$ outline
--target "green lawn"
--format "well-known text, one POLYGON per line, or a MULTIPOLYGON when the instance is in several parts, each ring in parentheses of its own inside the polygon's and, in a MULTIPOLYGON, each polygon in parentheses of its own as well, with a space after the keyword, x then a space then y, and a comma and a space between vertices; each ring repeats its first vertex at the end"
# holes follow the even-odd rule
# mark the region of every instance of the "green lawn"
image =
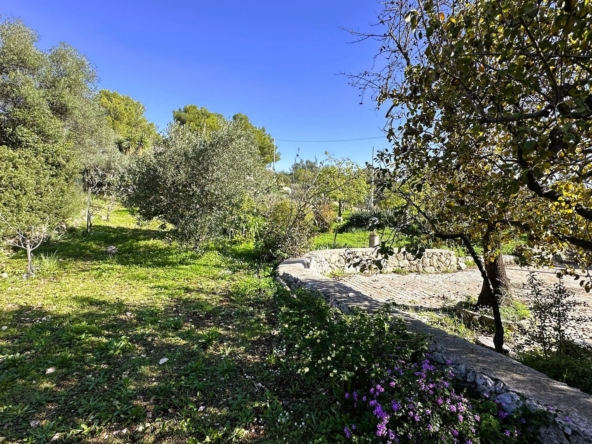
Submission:
MULTIPOLYGON (((249 250, 208 251, 201 256, 165 242, 163 233, 152 227, 138 227, 126 211, 120 208, 113 214, 111 222, 97 221, 91 236, 76 231, 36 252, 59 260, 36 261, 41 267, 36 277, 24 280, 25 259, 22 253, 0 259, 0 271, 7 271, 10 277, 0 280, 0 442, 48 442, 53 438, 69 442, 285 442, 279 438, 287 435, 285 423, 278 422, 285 409, 281 401, 295 397, 289 376, 283 376, 267 362, 272 352, 272 336, 277 312, 273 302, 276 289, 267 269, 261 269, 248 256, 249 250), (119 253, 111 258, 104 252, 107 246, 116 245, 119 253)), ((307 420, 306 425, 299 425, 315 435, 318 424, 307 420)), ((301 409, 303 419, 310 411, 310 406, 301 409)))

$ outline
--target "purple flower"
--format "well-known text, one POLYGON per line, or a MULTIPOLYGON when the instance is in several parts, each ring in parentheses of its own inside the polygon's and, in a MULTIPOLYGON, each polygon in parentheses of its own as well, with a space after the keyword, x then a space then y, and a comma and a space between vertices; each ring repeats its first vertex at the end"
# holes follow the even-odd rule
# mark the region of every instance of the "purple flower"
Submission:
POLYGON ((367 399, 366 395, 365 397, 364 395, 362 399, 364 400, 362 401, 364 401, 368 400, 367 399))
POLYGON ((401 406, 400 405, 400 404, 395 401, 393 401, 391 405, 392 408, 395 412, 399 410, 401 406))
POLYGON ((508 417, 510 415, 506 412, 502 411, 500 411, 498 415, 501 419, 504 419, 508 417))
POLYGON ((450 405, 449 408, 450 411, 454 413, 457 410, 455 405, 450 405))
POLYGON ((389 385, 394 388, 395 387, 395 383, 393 380, 389 385))
POLYGON ((525 418, 521 418, 520 422, 523 424, 527 423, 526 422, 525 418))
POLYGON ((348 437, 348 439, 352 437, 350 430, 346 427, 345 429, 344 427, 344 432, 347 439, 348 437))
POLYGON ((430 414, 431 416, 432 411, 431 413, 431 409, 426 409, 425 412, 425 414, 429 416, 430 414))
POLYGON ((463 422, 464 419, 462 415, 459 414, 458 417, 459 422, 463 422))
POLYGON ((351 427, 353 431, 354 430, 356 429, 356 425, 354 424, 353 423, 351 427))
POLYGON ((452 435, 455 437, 457 437, 459 433, 456 429, 452 429, 452 435))
POLYGON ((349 399, 350 395, 349 393, 345 393, 345 398, 348 399, 349 399))
POLYGON ((478 423, 480 421, 480 417, 479 415, 475 415, 474 418, 478 423))
POLYGON ((441 405, 445 402, 441 399, 443 398, 438 398, 437 402, 440 406, 441 405))
POLYGON ((505 430, 504 434, 507 436, 510 436, 511 434, 512 433, 508 430, 505 430))

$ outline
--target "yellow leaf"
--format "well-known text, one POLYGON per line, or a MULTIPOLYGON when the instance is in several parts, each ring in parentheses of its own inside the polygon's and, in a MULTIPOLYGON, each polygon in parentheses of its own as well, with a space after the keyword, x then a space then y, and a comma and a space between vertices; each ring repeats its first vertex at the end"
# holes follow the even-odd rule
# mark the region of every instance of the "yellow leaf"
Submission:
POLYGON ((443 12, 439 12, 438 16, 439 16, 440 21, 442 21, 442 23, 445 19, 445 14, 443 12))

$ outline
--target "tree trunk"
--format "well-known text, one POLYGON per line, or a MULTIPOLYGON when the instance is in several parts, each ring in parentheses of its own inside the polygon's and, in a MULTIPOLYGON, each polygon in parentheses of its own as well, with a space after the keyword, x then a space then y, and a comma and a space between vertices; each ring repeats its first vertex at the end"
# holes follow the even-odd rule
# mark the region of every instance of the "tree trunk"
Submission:
MULTIPOLYGON (((486 266, 476 253, 469 239, 466 235, 462 236, 463 244, 464 244, 477 266, 483 279, 483 285, 492 296, 491 300, 494 318, 495 332, 493 340, 496 352, 503 353, 504 333, 503 325, 499 308, 499 302, 502 296, 501 281, 499 280, 490 279, 486 266), (497 286, 494 287, 493 281, 497 282, 497 286)), ((490 231, 489 229, 484 239, 484 246, 487 247, 489 239, 490 231)), ((501 265, 503 272, 504 277, 505 275, 505 268, 503 268, 503 262, 502 260, 501 265)), ((495 269, 499 271, 499 268, 495 269)))
POLYGON ((340 218, 342 217, 343 209, 343 204, 342 200, 338 200, 338 217, 340 218))
POLYGON ((92 210, 91 206, 92 202, 91 199, 92 195, 92 192, 89 187, 87 202, 87 209, 86 226, 86 230, 87 234, 90 234, 92 226, 92 210))
MULTIPOLYGON (((496 301, 498 306, 501 302, 500 298, 509 293, 510 289, 510 281, 506 273, 505 266, 501 252, 495 257, 494 261, 489 261, 486 259, 488 251, 486 249, 489 242, 489 236, 484 237, 484 256, 485 268, 490 281, 491 281, 491 288, 484 280, 477 303, 477 306, 481 306, 494 307, 496 301), (501 295, 496 300, 495 294, 501 295)), ((500 245, 495 245, 496 249, 500 251, 500 245)))
POLYGON ((26 243, 27 263, 27 273, 29 277, 34 275, 33 265, 32 248, 30 240, 27 239, 26 243))

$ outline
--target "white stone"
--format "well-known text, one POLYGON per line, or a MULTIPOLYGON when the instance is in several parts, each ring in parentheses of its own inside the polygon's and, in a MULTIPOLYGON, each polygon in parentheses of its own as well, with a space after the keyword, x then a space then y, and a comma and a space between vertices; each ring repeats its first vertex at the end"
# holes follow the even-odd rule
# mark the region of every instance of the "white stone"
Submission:
POLYGON ((497 400, 501 405, 505 411, 511 414, 518 409, 524 405, 522 399, 515 393, 511 392, 507 392, 497 396, 497 400))
POLYGON ((167 362, 168 362, 169 359, 167 358, 162 358, 161 360, 160 358, 159 364, 161 365, 167 362))

